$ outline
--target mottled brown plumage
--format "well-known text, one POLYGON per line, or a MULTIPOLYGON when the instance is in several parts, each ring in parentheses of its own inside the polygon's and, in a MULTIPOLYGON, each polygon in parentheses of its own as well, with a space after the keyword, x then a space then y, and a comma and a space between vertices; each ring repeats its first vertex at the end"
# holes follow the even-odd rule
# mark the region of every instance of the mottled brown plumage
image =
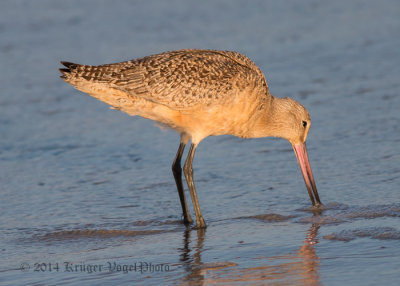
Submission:
POLYGON ((292 144, 298 158, 309 193, 313 205, 320 204, 318 195, 309 165, 305 144, 311 121, 307 110, 299 103, 289 98, 276 98, 270 95, 265 77, 259 68, 248 58, 236 52, 209 50, 179 50, 119 63, 96 66, 81 65, 68 62, 61 62, 67 68, 61 69, 63 79, 80 90, 112 106, 131 115, 138 115, 161 123, 181 133, 181 144, 174 162, 173 171, 181 201, 185 222, 192 222, 187 207, 182 184, 180 163, 183 150, 188 141, 192 141, 184 170, 196 213, 197 227, 205 226, 200 210, 192 176, 192 162, 195 150, 199 142, 207 136, 229 134, 245 138, 274 136, 285 138, 292 144))
POLYGON ((181 50, 149 56, 139 59, 113 64, 97 66, 90 66, 67 63, 70 73, 63 75, 67 82, 75 83, 78 89, 82 80, 105 85, 127 93, 132 96, 138 96, 175 109, 181 110, 199 104, 212 104, 217 100, 228 100, 233 98, 236 93, 251 85, 263 87, 265 93, 268 93, 266 82, 263 74, 257 66, 245 56, 235 52, 227 52, 208 50, 181 50))

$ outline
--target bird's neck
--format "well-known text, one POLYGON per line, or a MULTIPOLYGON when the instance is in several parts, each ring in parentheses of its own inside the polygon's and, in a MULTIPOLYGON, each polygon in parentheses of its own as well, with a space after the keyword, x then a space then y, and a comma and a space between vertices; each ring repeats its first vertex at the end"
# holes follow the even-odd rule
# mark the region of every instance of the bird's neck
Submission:
POLYGON ((259 115, 256 123, 251 137, 257 138, 258 137, 278 137, 285 138, 284 134, 285 126, 285 114, 287 114, 282 106, 286 106, 285 105, 286 98, 278 98, 271 95, 271 99, 268 104, 263 107, 263 109, 259 110, 259 115))

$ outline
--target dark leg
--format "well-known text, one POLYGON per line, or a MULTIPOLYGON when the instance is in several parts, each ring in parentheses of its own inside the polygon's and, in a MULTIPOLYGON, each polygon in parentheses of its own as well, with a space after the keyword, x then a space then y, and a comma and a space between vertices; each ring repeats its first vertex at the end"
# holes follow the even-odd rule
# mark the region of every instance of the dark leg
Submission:
POLYGON ((195 152, 197 145, 196 145, 192 143, 185 163, 184 168, 184 172, 192 200, 196 216, 196 227, 199 228, 205 228, 206 226, 205 222, 202 216, 199 204, 195 187, 193 179, 193 172, 192 165, 195 152))
POLYGON ((172 170, 175 180, 182 208, 183 214, 183 219, 185 224, 190 224, 193 222, 190 216, 187 205, 185 197, 183 185, 182 181, 182 177, 181 158, 186 144, 185 144, 181 142, 178 149, 176 156, 172 165, 172 170))

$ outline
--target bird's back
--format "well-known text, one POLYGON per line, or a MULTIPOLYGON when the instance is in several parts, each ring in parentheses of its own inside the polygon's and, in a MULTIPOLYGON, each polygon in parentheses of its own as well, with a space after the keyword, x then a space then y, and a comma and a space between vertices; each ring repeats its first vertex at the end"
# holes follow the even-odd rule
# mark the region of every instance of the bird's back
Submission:
POLYGON ((92 95, 91 90, 115 90, 116 93, 121 92, 133 97, 137 97, 178 110, 189 108, 200 104, 204 106, 221 102, 232 100, 236 94, 242 91, 246 88, 253 87, 268 96, 268 89, 266 81, 262 72, 250 59, 237 52, 209 50, 180 50, 158 54, 125 62, 96 66, 81 65, 67 62, 61 62, 68 68, 60 70, 63 74, 62 78, 79 89, 92 95))

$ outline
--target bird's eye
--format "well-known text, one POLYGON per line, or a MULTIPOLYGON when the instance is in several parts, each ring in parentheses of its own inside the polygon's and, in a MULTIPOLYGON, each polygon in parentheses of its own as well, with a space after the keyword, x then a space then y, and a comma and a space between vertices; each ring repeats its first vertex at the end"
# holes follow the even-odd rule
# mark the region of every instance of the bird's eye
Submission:
POLYGON ((304 127, 306 127, 307 126, 307 122, 306 121, 302 121, 303 128, 304 127))

